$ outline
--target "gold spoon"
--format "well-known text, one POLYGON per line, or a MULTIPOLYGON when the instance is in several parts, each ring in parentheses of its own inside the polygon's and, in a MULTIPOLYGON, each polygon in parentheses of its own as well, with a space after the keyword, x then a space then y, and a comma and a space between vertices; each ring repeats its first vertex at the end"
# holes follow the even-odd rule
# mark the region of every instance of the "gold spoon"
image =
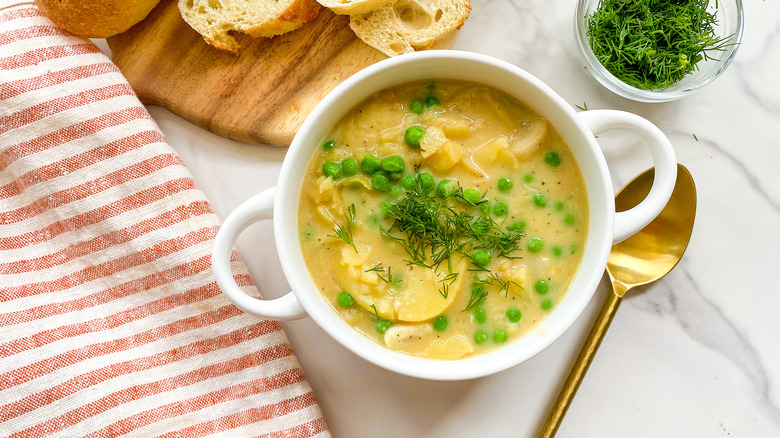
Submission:
MULTIPOLYGON (((677 179, 673 193, 667 205, 656 219, 636 234, 612 247, 608 261, 607 268, 614 293, 608 293, 599 313, 561 390, 539 434, 539 438, 550 438, 554 437, 595 354, 626 292, 634 287, 647 284, 662 278, 676 266, 685 251, 692 233, 696 207, 696 189, 691 175, 685 167, 678 164, 677 179)), ((649 192, 654 179, 654 169, 649 169, 622 188, 616 196, 616 211, 623 211, 638 205, 649 192)))

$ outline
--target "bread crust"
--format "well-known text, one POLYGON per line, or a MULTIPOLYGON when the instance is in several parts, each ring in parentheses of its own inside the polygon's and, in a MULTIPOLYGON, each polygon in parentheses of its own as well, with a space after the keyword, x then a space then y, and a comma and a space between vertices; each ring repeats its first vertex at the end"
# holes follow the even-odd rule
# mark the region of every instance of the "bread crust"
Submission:
POLYGON ((296 0, 276 19, 255 28, 252 28, 247 31, 252 37, 270 37, 283 34, 299 28, 305 23, 316 18, 321 8, 318 2, 308 0, 296 0))
POLYGON ((35 0, 36 4, 46 17, 62 28, 78 36, 93 38, 103 38, 115 35, 125 31, 145 18, 157 4, 160 0, 35 0))

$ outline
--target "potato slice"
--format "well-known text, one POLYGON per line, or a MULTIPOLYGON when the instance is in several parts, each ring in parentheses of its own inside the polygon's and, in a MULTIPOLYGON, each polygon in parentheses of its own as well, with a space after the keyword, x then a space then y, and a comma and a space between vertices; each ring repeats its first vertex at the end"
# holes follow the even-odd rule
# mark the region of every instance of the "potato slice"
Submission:
POLYGON ((412 354, 424 351, 431 342, 434 335, 433 329, 430 324, 415 324, 413 325, 399 324, 393 326, 388 329, 384 336, 384 340, 387 347, 396 351, 401 351, 412 354))
POLYGON ((433 341, 426 351, 425 355, 432 358, 449 360, 462 358, 473 353, 474 349, 471 343, 467 337, 463 335, 455 335, 446 339, 437 339, 433 341))
POLYGON ((441 129, 435 126, 430 126, 426 129, 425 134, 420 142, 420 149, 422 157, 426 158, 435 153, 449 140, 441 129))
POLYGON ((465 261, 454 262, 454 272, 460 272, 454 282, 448 286, 448 291, 446 299, 441 293, 442 281, 446 276, 445 272, 435 273, 430 269, 414 265, 406 272, 403 288, 396 298, 396 308, 398 321, 417 322, 428 320, 442 313, 451 305, 460 289, 465 269, 465 261))
POLYGON ((548 122, 544 119, 540 118, 535 118, 523 122, 521 126, 516 129, 511 138, 510 144, 510 148, 515 157, 521 160, 527 160, 538 151, 544 139, 548 134, 549 126, 548 122))
POLYGON ((468 338, 463 335, 454 335, 442 339, 432 328, 431 324, 397 324, 388 329, 384 336, 385 345, 392 350, 399 351, 409 354, 423 356, 437 359, 450 360, 464 357, 473 353, 474 349, 468 338))
POLYGON ((508 140, 504 137, 497 137, 474 149, 472 156, 472 161, 481 169, 489 168, 496 163, 505 163, 510 165, 515 169, 517 163, 514 155, 510 153, 508 140))
POLYGON ((340 255, 340 262, 344 268, 335 270, 339 285, 353 296, 357 305, 366 311, 373 314, 376 310, 380 317, 393 321, 397 320, 393 296, 388 293, 387 284, 379 280, 376 273, 365 271, 375 264, 369 257, 370 246, 360 242, 356 242, 357 252, 350 246, 346 244, 342 247, 340 255))
POLYGON ((356 304, 373 315, 376 308, 376 313, 380 317, 389 321, 396 321, 398 320, 393 298, 390 296, 383 295, 375 293, 381 288, 377 287, 368 287, 367 289, 374 294, 362 294, 354 297, 356 304))
POLYGON ((526 301, 530 301, 530 292, 532 288, 531 280, 528 268, 520 264, 517 264, 510 260, 502 260, 497 267, 496 271, 504 281, 513 281, 518 286, 510 286, 508 290, 526 301))
POLYGON ((447 171, 456 165, 461 159, 463 154, 461 146, 459 143, 450 140, 443 144, 433 153, 427 156, 424 161, 430 168, 436 171, 441 172, 447 171))
POLYGON ((464 139, 470 137, 475 129, 474 122, 464 117, 453 114, 442 114, 435 119, 432 124, 440 128, 448 139, 464 139))

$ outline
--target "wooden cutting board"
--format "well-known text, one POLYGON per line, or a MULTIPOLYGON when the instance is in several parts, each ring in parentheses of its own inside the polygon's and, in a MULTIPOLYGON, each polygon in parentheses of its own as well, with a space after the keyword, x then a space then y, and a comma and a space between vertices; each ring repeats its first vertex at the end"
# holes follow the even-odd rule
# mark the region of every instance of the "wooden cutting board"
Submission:
POLYGON ((319 101, 338 84, 361 69, 387 57, 357 38, 348 26, 348 17, 336 15, 323 7, 316 19, 297 30, 278 37, 253 39, 244 35, 238 37, 243 49, 236 56, 220 51, 208 45, 181 17, 175 0, 163 0, 146 19, 126 32, 107 39, 113 58, 143 103, 160 105, 185 119, 218 135, 243 142, 287 146, 305 118, 319 101))

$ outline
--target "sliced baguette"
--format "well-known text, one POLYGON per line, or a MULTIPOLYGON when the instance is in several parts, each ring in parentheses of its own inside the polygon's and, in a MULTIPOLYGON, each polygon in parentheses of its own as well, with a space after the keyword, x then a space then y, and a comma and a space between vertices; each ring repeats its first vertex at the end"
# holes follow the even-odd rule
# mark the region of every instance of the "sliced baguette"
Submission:
POLYGON ((270 37, 282 34, 299 28, 306 22, 315 19, 321 7, 315 0, 179 0, 178 6, 184 20, 195 30, 202 35, 206 42, 219 49, 235 54, 239 51, 240 45, 231 32, 245 33, 255 37, 270 37))
POLYGON ((367 13, 393 0, 316 0, 322 5, 337 14, 346 15, 353 15, 367 13))
POLYGON ((436 45, 437 40, 447 37, 460 28, 468 17, 471 9, 469 0, 393 0, 393 1, 365 14, 350 16, 350 27, 360 39, 389 56, 393 56, 418 50, 433 49, 436 45))

